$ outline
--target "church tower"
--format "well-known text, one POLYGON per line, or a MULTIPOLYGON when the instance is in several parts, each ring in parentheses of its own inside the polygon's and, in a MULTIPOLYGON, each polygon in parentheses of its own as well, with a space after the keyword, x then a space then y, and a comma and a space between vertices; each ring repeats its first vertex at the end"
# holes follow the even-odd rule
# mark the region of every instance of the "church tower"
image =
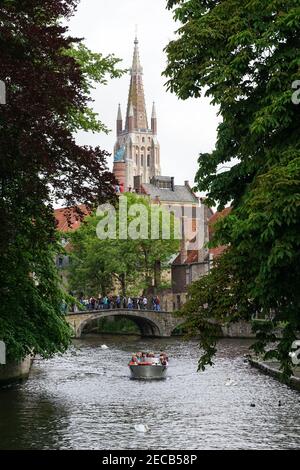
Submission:
POLYGON ((123 185, 125 192, 134 187, 135 177, 139 177, 140 183, 149 183, 152 177, 161 175, 160 164, 160 147, 157 138, 157 118, 155 104, 153 103, 151 122, 151 128, 149 128, 145 100, 143 82, 143 70, 140 61, 138 43, 137 37, 134 42, 134 50, 126 117, 124 127, 120 104, 117 117, 117 139, 114 150, 114 166, 113 171, 120 184, 123 185))

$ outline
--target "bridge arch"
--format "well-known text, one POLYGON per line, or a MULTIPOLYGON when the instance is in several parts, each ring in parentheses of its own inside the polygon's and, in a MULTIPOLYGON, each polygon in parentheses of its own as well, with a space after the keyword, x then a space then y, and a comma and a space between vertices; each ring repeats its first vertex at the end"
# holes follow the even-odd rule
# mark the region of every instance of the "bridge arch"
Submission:
POLYGON ((134 313, 134 311, 121 312, 115 311, 109 311, 104 313, 97 313, 89 315, 87 318, 83 319, 77 327, 76 337, 81 336, 86 326, 93 321, 109 317, 126 318, 132 321, 136 324, 140 331, 142 336, 163 336, 160 326, 154 320, 150 319, 146 316, 141 316, 138 312, 134 313))
POLYGON ((186 319, 177 318, 177 322, 174 326, 170 332, 171 337, 175 333, 177 329, 179 329, 185 325, 186 323, 186 319))

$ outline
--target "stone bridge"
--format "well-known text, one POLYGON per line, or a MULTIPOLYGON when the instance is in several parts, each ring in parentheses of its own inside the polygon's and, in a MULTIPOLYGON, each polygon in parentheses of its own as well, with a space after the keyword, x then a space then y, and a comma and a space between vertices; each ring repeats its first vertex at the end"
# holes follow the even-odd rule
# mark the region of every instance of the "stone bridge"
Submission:
POLYGON ((112 309, 108 310, 88 311, 81 312, 69 313, 65 316, 67 321, 73 329, 75 338, 80 338, 84 329, 90 322, 107 317, 121 317, 130 319, 137 325, 141 332, 142 336, 149 337, 170 337, 175 329, 183 323, 183 319, 177 317, 173 314, 168 312, 159 312, 148 310, 118 309, 112 309))

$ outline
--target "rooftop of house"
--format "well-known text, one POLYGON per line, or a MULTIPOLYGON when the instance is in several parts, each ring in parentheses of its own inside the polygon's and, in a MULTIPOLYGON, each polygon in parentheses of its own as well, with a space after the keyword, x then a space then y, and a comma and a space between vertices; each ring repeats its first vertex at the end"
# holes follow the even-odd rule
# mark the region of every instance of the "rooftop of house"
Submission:
MULTIPOLYGON (((181 253, 179 253, 172 264, 175 265, 186 265, 199 263, 199 250, 190 250, 187 247, 187 255, 185 260, 183 263, 181 257, 181 253)), ((218 212, 214 213, 209 220, 209 237, 211 241, 213 236, 214 231, 213 226, 220 218, 227 216, 231 211, 230 207, 218 212)), ((219 256, 226 250, 226 246, 217 246, 219 247, 209 248, 209 254, 214 258, 219 256)), ((195 240, 191 240, 192 243, 195 240)))
POLYGON ((221 211, 214 213, 210 219, 209 220, 209 229, 210 237, 213 235, 214 231, 214 225, 217 221, 226 216, 231 212, 231 207, 227 207, 221 211))
MULTIPOLYGON (((77 230, 81 226, 82 220, 75 207, 69 208, 62 208, 54 210, 54 215, 56 220, 57 226, 57 230, 63 232, 68 232, 77 230)), ((89 211, 85 205, 79 205, 78 208, 83 214, 85 216, 89 215, 89 211)))

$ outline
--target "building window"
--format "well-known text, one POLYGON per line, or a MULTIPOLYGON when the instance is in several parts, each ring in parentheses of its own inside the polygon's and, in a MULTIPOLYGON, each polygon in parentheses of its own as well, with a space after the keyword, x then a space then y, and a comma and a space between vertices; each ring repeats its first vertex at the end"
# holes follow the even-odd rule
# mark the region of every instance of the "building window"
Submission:
POLYGON ((143 136, 142 140, 143 144, 145 142, 145 138, 143 136))
POLYGON ((60 257, 58 259, 58 265, 60 268, 63 267, 63 259, 64 258, 60 257))
POLYGON ((144 166, 144 155, 141 155, 141 166, 144 166))
POLYGON ((136 154, 136 167, 138 164, 138 154, 136 154))
POLYGON ((150 156, 148 153, 147 158, 147 166, 150 167, 150 156))

